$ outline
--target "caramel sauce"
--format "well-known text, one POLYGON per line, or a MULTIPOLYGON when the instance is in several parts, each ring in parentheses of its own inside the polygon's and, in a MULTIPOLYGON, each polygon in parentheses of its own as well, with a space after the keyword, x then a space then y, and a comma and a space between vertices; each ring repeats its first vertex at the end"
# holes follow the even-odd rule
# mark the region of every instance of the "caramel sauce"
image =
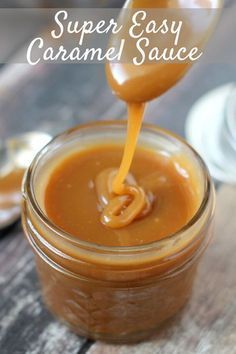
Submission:
POLYGON ((22 169, 14 169, 5 175, 1 176, 0 177, 0 210, 3 209, 3 210, 11 207, 14 205, 18 205, 21 199, 21 185, 24 172, 24 170, 22 169))
POLYGON ((137 142, 142 123, 144 111, 144 104, 134 104, 130 103, 128 107, 129 116, 128 121, 128 129, 125 147, 120 167, 117 173, 113 173, 117 170, 107 170, 101 172, 97 179, 96 186, 98 197, 99 198, 106 193, 106 202, 103 206, 104 209, 102 213, 101 220, 104 225, 114 228, 118 228, 126 226, 138 218, 146 216, 151 209, 151 202, 142 187, 137 185, 134 180, 129 182, 127 178, 134 155, 137 142))
MULTIPOLYGON (((161 62, 154 65, 148 63, 138 67, 133 64, 115 63, 108 63, 106 67, 107 79, 114 93, 119 97, 127 102, 128 112, 128 130, 123 158, 119 170, 112 183, 112 192, 118 196, 108 200, 108 204, 104 208, 101 219, 104 224, 113 228, 119 228, 125 226, 140 216, 145 217, 151 209, 151 203, 144 191, 143 188, 137 185, 128 185, 124 182, 129 170, 134 154, 144 114, 145 103, 150 100, 158 97, 169 89, 182 78, 192 63, 165 63, 161 62)), ((193 2, 190 0, 182 0, 166 1, 160 0, 154 1, 132 0, 126 2, 125 8, 135 9, 138 8, 153 8, 176 9, 192 7, 210 8, 216 4, 216 0, 198 0, 193 2)), ((208 29, 204 29, 203 36, 200 30, 196 37, 194 30, 194 20, 190 16, 187 21, 189 28, 186 35, 186 42, 188 37, 194 37, 199 47, 202 46, 208 37, 212 29, 214 21, 209 20, 208 29)), ((99 187, 99 193, 103 193, 100 185, 99 187)), ((132 42, 129 38, 131 49, 132 47, 132 42)), ((110 178, 108 173, 108 180, 110 178)), ((118 35, 117 39, 120 39, 118 35)))
MULTIPOLYGON (((72 154, 59 163, 50 176, 45 193, 45 206, 48 217, 62 229, 83 240, 103 245, 114 246, 124 246, 139 245, 155 241, 164 238, 180 229, 195 213, 199 205, 201 196, 197 192, 195 174, 189 164, 181 157, 174 159, 144 148, 137 147, 127 180, 133 188, 139 192, 139 187, 143 192, 143 199, 148 198, 153 206, 146 217, 137 217, 136 210, 140 212, 143 206, 139 199, 136 204, 129 210, 130 204, 121 216, 121 223, 126 217, 130 218, 136 215, 135 222, 127 223, 126 227, 120 228, 105 227, 100 221, 102 211, 108 200, 126 205, 126 195, 117 197, 115 193, 106 190, 106 186, 109 179, 106 175, 115 174, 121 160, 123 147, 111 144, 102 146, 95 146, 87 150, 72 154), (116 198, 121 198, 117 202, 116 198), (128 217, 126 213, 128 209, 128 217)), ((116 217, 112 222, 116 223, 116 217)))
MULTIPOLYGON (((125 147, 121 163, 118 170, 119 161, 113 168, 109 165, 107 170, 99 170, 99 174, 95 178, 95 187, 98 201, 100 201, 100 222, 107 227, 114 229, 119 229, 125 227, 141 218, 145 218, 149 221, 149 215, 152 211, 153 207, 153 199, 138 182, 133 183, 137 176, 133 173, 133 179, 127 178, 134 155, 144 115, 144 111, 146 102, 161 95, 174 85, 186 72, 190 68, 192 63, 165 63, 161 62, 154 65, 147 63, 138 68, 135 64, 119 63, 107 63, 106 68, 107 80, 115 94, 127 103, 128 113, 128 126, 125 147)), ((195 7, 198 6, 204 7, 213 6, 219 0, 203 1, 167 1, 159 0, 153 6, 153 1, 132 0, 126 2, 125 8, 133 9, 146 7, 157 8, 174 8, 179 9, 191 6, 195 7)), ((209 22, 208 27, 201 30, 196 31, 194 20, 190 14, 186 22, 189 26, 186 36, 193 38, 197 45, 203 45, 210 33, 214 22, 209 18, 209 22)), ((154 174, 152 184, 158 183, 154 174)), ((119 35, 112 41, 120 40, 119 35)), ((132 39, 131 44, 128 50, 132 50, 132 39)), ((78 190, 80 189, 78 180, 78 190)), ((185 221, 180 227, 184 225, 185 221)), ((100 156, 98 158, 100 162, 100 156)))
MULTIPOLYGON (((143 118, 145 102, 160 95, 171 87, 182 77, 189 66, 171 64, 136 67, 132 65, 118 64, 107 64, 107 77, 111 87, 117 96, 128 103, 128 130, 124 153, 122 144, 102 142, 98 145, 90 146, 81 138, 83 131, 78 134, 79 151, 67 146, 68 140, 64 138, 65 145, 54 156, 55 146, 46 152, 45 161, 42 156, 39 170, 28 171, 30 182, 25 185, 26 191, 33 186, 36 198, 47 219, 40 217, 29 200, 33 196, 28 192, 24 202, 23 223, 26 234, 35 251, 37 267, 43 288, 44 299, 50 310, 77 332, 90 338, 118 342, 139 341, 155 333, 160 324, 175 314, 186 302, 190 295, 199 259, 206 247, 212 235, 212 218, 214 206, 214 193, 211 186, 208 192, 209 198, 198 218, 182 231, 183 226, 195 215, 206 193, 205 188, 204 167, 185 144, 174 138, 176 149, 168 150, 168 142, 160 144, 162 151, 155 148, 155 144, 136 146, 143 118), (137 248, 124 249, 125 246, 138 246, 145 245, 137 248), (55 225, 69 234, 60 233, 55 225), (167 237, 177 232, 173 237, 167 237)), ((148 7, 167 7, 174 3, 178 5, 210 3, 215 1, 191 0, 167 1, 137 0, 127 2, 125 6, 148 7)))

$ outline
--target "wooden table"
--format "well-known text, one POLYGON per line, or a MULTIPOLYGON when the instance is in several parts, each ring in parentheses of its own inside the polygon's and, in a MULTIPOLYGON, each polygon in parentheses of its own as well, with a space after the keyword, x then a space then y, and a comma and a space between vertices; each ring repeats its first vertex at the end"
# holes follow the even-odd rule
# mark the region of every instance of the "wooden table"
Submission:
MULTIPOLYGON (((80 354, 84 353, 95 354, 130 354, 134 353, 189 354, 236 354, 236 224, 235 220, 236 204, 236 187, 221 186, 217 193, 216 231, 214 240, 200 266, 191 301, 177 318, 168 327, 164 328, 152 339, 142 344, 129 346, 114 346, 91 342, 72 333, 51 316, 42 303, 38 282, 35 270, 33 255, 23 236, 20 222, 4 235, 0 235, 0 354, 80 354)), ((106 84, 102 65, 42 65, 33 69, 25 66, 5 66, 0 73, 0 139, 16 133, 34 129, 50 130, 54 133, 58 132, 58 119, 61 127, 94 119, 103 119, 120 118, 125 116, 125 106, 112 96, 106 84)), ((172 90, 159 100, 150 104, 146 115, 146 119, 183 135, 186 116, 191 106, 203 93, 216 86, 231 81, 236 81, 236 70, 235 65, 216 64, 208 65, 203 62, 194 67, 187 77, 172 90)), ((236 57, 236 49, 228 42, 235 37, 235 22, 231 23, 225 19, 223 30, 224 47, 236 57)), ((233 2, 234 12, 236 8, 233 2)))

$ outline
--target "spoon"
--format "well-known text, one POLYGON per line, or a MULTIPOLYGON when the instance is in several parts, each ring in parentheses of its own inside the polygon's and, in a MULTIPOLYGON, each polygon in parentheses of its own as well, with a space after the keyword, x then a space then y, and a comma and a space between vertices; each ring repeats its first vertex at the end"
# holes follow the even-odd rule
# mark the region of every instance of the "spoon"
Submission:
POLYGON ((16 222, 20 218, 21 210, 20 206, 21 200, 21 184, 24 172, 30 164, 37 152, 51 140, 51 135, 39 132, 30 132, 15 136, 5 141, 6 142, 0 141, 0 230, 3 230, 16 222))
MULTIPOLYGON (((147 11, 147 17, 144 22, 140 22, 142 27, 137 30, 143 29, 150 19, 161 20, 165 18, 177 21, 182 19, 183 25, 181 35, 181 42, 177 47, 185 46, 190 48, 197 47, 202 50, 214 29, 219 16, 219 10, 223 4, 223 0, 127 0, 118 20, 122 25, 126 29, 111 37, 111 44, 118 49, 122 36, 126 39, 123 58, 127 59, 126 63, 118 62, 111 62, 106 65, 106 71, 108 82, 116 96, 127 102, 139 103, 148 101, 158 97, 179 81, 190 68, 194 62, 167 62, 161 61, 151 62, 147 62, 137 67, 131 60, 132 54, 137 52, 136 44, 138 39, 133 39, 127 34, 127 30, 130 26, 132 17, 135 11, 127 11, 138 9, 143 10, 151 8, 154 10, 147 11)), ((171 37, 164 37, 160 34, 149 34, 145 33, 144 36, 150 39, 150 43, 156 46, 167 47, 172 47, 168 41, 171 37)), ((147 53, 148 47, 143 50, 147 53)))

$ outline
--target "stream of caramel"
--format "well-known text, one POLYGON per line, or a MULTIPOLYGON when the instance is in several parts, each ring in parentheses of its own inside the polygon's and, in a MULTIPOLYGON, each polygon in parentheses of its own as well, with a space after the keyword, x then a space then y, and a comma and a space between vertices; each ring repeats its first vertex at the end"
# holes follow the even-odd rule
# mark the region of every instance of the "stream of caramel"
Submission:
MULTIPOLYGON (((146 216, 151 209, 151 202, 142 187, 128 181, 127 176, 132 162, 140 131, 144 114, 145 103, 150 100, 159 96, 170 88, 183 77, 187 70, 191 67, 192 63, 188 62, 184 63, 175 63, 161 62, 154 65, 149 63, 143 64, 140 68, 130 63, 108 63, 106 67, 107 79, 113 91, 117 96, 126 101, 128 109, 128 128, 124 152, 121 164, 117 173, 113 170, 102 171, 96 182, 96 187, 99 201, 103 198, 101 219, 102 223, 111 228, 118 228, 126 226, 138 218, 146 216)), ((150 7, 152 8, 179 9, 191 7, 212 8, 220 4, 220 0, 176 0, 172 1, 162 0, 153 1, 135 0, 128 0, 123 7, 132 9, 150 7)), ((209 11, 209 22, 207 26, 196 31, 196 19, 187 11, 185 23, 188 27, 184 34, 184 41, 195 40, 198 47, 202 47, 209 36, 215 23, 215 17, 212 21, 209 11)), ((122 39, 118 36, 112 40, 114 45, 122 39)), ((129 37, 130 44, 128 50, 132 52, 133 43, 129 37)), ((177 18, 180 14, 176 12, 177 18)), ((128 17, 127 22, 131 21, 128 17)))
POLYGON ((128 103, 128 125, 126 143, 120 167, 118 170, 110 168, 101 172, 96 179, 96 188, 99 200, 103 209, 101 217, 102 223, 112 228, 118 228, 126 226, 139 217, 144 217, 151 209, 151 202, 142 187, 138 185, 132 175, 128 176, 129 171, 132 163, 139 134, 141 129, 144 113, 145 105, 141 103, 128 103))

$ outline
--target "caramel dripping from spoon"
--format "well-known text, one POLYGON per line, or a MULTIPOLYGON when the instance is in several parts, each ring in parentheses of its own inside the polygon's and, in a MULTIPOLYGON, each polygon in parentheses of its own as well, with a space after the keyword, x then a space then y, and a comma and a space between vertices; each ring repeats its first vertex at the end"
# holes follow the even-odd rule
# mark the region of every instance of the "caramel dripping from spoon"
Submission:
POLYGON ((145 104, 130 103, 128 106, 128 125, 126 142, 122 161, 118 171, 112 168, 101 172, 96 179, 96 188, 100 204, 103 210, 101 216, 101 222, 105 225, 112 228, 120 228, 126 226, 136 219, 144 216, 151 210, 151 202, 142 187, 138 186, 132 175, 129 174, 130 167, 133 159, 143 119, 145 104))
MULTIPOLYGON (((96 183, 98 198, 105 193, 107 196, 105 205, 101 204, 103 209, 101 219, 104 224, 112 228, 119 228, 127 225, 137 218, 149 212, 151 208, 151 204, 142 187, 125 183, 132 161, 142 123, 144 113, 145 103, 144 103, 161 95, 181 79, 190 68, 193 63, 181 63, 174 64, 166 63, 162 63, 154 65, 144 65, 138 69, 132 64, 116 63, 109 63, 106 67, 106 71, 108 82, 116 96, 127 102, 128 106, 128 130, 124 154, 119 171, 115 176, 111 171, 105 171, 103 176, 104 184, 98 176, 96 183), (110 192, 107 191, 106 185, 110 183, 112 187, 110 192), (155 79, 159 76, 159 80, 155 79)), ((178 9, 185 8, 208 8, 213 9, 222 7, 222 0, 175 0, 171 1, 165 0, 148 1, 138 0, 126 0, 124 7, 133 9, 145 7, 156 8, 174 8, 178 9)), ((211 16, 211 14, 208 10, 208 21, 207 26, 200 30, 195 34, 196 25, 191 16, 186 18, 189 26, 186 36, 195 39, 197 46, 203 47, 215 26, 218 15, 211 16)))

